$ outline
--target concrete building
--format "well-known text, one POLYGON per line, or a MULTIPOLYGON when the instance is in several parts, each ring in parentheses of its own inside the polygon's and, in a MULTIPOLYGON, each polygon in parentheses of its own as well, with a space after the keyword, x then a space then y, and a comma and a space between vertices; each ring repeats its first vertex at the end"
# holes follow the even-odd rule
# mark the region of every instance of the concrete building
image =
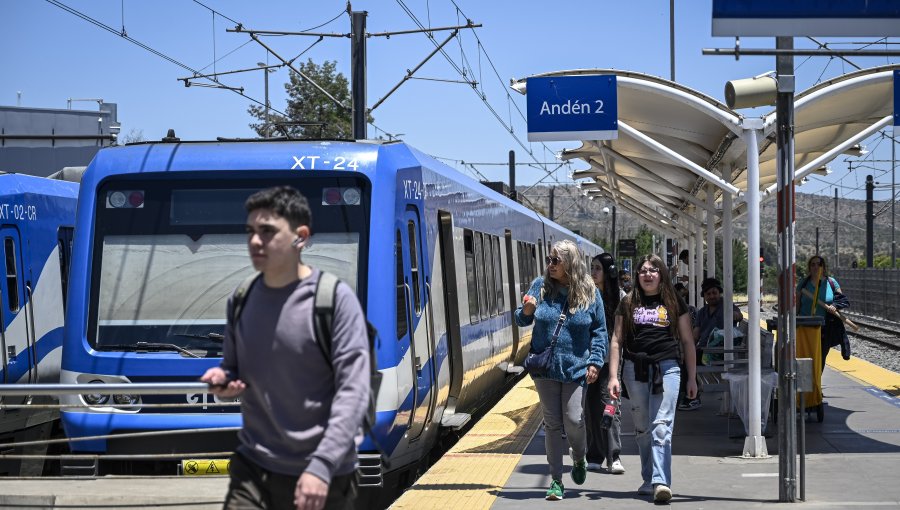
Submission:
POLYGON ((117 104, 105 103, 100 99, 95 99, 99 106, 98 110, 49 109, 24 107, 0 106, 0 171, 21 173, 40 176, 46 176, 69 166, 86 166, 100 149, 115 144, 120 128, 117 116, 117 104))

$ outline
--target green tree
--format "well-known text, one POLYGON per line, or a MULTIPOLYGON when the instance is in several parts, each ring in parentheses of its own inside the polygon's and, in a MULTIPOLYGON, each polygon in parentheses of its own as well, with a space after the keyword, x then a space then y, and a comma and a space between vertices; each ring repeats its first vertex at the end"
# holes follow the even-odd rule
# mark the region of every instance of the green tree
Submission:
POLYGON ((641 225, 639 228, 635 237, 636 253, 636 258, 639 259, 648 254, 654 253, 653 238, 653 232, 645 225, 641 225))
MULTIPOLYGON (((747 247, 743 242, 736 240, 732 240, 732 259, 731 263, 733 268, 733 291, 742 293, 747 291, 747 275, 748 271, 747 254, 747 247)), ((716 278, 724 282, 722 262, 723 258, 721 256, 716 259, 716 278)), ((721 238, 716 238, 716 254, 724 254, 721 238)))
MULTIPOLYGON (((288 96, 286 117, 269 110, 269 135, 279 136, 285 131, 293 138, 353 139, 351 111, 337 104, 320 91, 309 81, 292 72, 288 82, 284 86, 288 96), (278 130, 275 126, 282 126, 278 130)), ((336 61, 325 61, 320 67, 310 59, 305 63, 300 63, 299 70, 309 77, 341 103, 349 107, 351 103, 351 94, 348 80, 343 74, 336 71, 336 61)), ((247 112, 258 122, 251 122, 250 127, 260 136, 266 136, 266 111, 263 106, 251 105, 247 112)), ((372 122, 373 118, 369 116, 367 121, 372 122)))

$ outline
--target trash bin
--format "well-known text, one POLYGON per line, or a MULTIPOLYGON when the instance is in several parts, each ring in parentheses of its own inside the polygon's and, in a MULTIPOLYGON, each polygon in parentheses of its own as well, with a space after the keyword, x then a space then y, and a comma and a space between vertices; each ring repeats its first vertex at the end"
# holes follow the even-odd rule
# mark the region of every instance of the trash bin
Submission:
MULTIPOLYGON (((819 316, 796 316, 797 329, 796 338, 796 358, 812 358, 814 368, 821 367, 822 354, 821 349, 821 329, 824 324, 824 318, 819 316)), ((814 369, 812 374, 813 382, 813 391, 803 393, 805 409, 800 411, 816 410, 817 414, 817 421, 822 422, 824 418, 823 395, 821 381, 821 370, 814 369)))
MULTIPOLYGON (((745 435, 749 435, 749 377, 747 371, 730 371, 723 374, 723 379, 728 380, 732 404, 736 412, 744 425, 745 435)), ((761 414, 761 431, 765 431, 768 418, 768 414, 773 393, 778 381, 778 374, 774 370, 764 369, 761 374, 760 382, 761 414)))

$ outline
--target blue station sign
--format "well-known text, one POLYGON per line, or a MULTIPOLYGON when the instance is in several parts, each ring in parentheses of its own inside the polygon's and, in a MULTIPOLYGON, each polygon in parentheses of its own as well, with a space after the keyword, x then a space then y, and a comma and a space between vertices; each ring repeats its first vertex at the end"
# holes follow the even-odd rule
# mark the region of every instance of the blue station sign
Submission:
POLYGON ((617 138, 617 84, 615 75, 592 75, 588 76, 563 76, 527 78, 527 111, 528 141, 604 140, 617 138))
POLYGON ((712 29, 713 36, 869 36, 876 37, 900 35, 900 3, 896 0, 713 0, 712 29))
POLYGON ((893 126, 900 126, 900 70, 895 70, 893 74, 894 80, 893 95, 894 115, 894 119, 893 126))

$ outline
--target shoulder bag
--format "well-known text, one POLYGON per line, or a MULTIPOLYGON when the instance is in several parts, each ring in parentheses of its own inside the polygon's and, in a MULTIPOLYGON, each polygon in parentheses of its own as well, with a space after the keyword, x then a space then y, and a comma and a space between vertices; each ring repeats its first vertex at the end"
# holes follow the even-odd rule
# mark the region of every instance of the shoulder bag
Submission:
POLYGON ((547 374, 551 368, 553 356, 553 352, 563 325, 566 319, 565 307, 560 315, 552 337, 550 345, 542 351, 538 353, 531 351, 528 354, 523 364, 525 369, 533 375, 539 376, 543 376, 547 374))

